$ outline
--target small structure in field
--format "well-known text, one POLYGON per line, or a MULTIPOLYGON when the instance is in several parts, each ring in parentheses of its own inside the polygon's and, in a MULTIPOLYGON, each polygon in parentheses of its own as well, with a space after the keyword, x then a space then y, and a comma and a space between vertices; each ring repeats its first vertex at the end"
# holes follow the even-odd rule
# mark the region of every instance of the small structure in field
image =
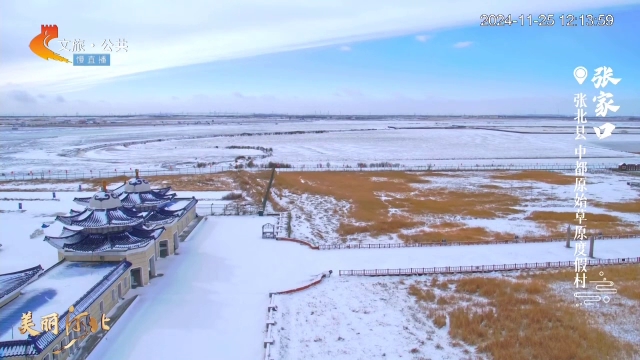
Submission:
POLYGON ((265 239, 274 239, 276 238, 275 231, 275 226, 272 224, 268 223, 262 226, 262 238, 265 239))

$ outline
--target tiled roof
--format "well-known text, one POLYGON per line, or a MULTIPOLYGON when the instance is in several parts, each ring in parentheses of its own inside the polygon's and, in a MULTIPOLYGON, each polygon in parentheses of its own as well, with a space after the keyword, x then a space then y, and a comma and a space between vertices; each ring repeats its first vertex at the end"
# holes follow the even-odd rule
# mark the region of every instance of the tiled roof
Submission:
MULTIPOLYGON (((126 194, 125 190, 126 184, 123 184, 116 188, 117 189, 110 190, 110 192, 114 192, 118 195, 126 194)), ((171 187, 167 187, 163 188, 153 189, 150 191, 158 193, 160 195, 164 195, 168 193, 171 189, 171 187)))
MULTIPOLYGON (((26 340, 8 341, 0 342, 0 358, 5 358, 39 354, 59 336, 65 333, 66 327, 65 321, 59 321, 59 335, 56 335, 52 332, 45 332, 35 337, 30 337, 26 340)), ((130 268, 132 264, 127 261, 123 261, 110 272, 100 281, 89 290, 77 301, 72 305, 75 307, 74 312, 70 317, 75 317, 88 309, 90 305, 106 291, 110 286, 116 282, 118 278, 130 268)), ((68 310, 59 316, 60 319, 65 319, 68 314, 68 310)))
POLYGON ((165 229, 162 227, 151 229, 146 229, 142 227, 134 227, 127 231, 104 234, 90 234, 79 231, 75 231, 65 228, 63 234, 66 236, 54 237, 46 236, 44 240, 57 247, 65 250, 77 252, 99 252, 113 250, 126 251, 143 247, 161 236, 165 229))
POLYGON ((164 188, 152 189, 152 191, 154 191, 161 195, 164 195, 168 193, 171 189, 171 187, 166 187, 164 188))
POLYGON ((31 281, 38 275, 43 272, 43 268, 39 265, 28 269, 15 272, 4 274, 0 274, 0 299, 10 294, 16 290, 26 285, 31 281))
POLYGON ((121 185, 115 189, 111 190, 111 192, 115 193, 119 196, 123 194, 125 190, 125 184, 123 184, 121 185))
POLYGON ((155 191, 147 191, 149 192, 131 193, 126 193, 121 199, 123 206, 132 207, 139 205, 159 205, 170 201, 175 198, 176 194, 162 194, 155 191))
POLYGON ((73 201, 78 204, 82 206, 88 207, 91 199, 93 198, 91 197, 83 197, 81 198, 74 198, 73 201))
POLYGON ((172 201, 162 205, 157 209, 167 212, 178 213, 182 214, 188 211, 192 208, 197 204, 198 200, 194 198, 174 198, 172 201), (186 202, 186 204, 178 209, 172 210, 171 209, 172 206, 181 202, 186 202))
MULTIPOLYGON (((139 193, 129 193, 125 192, 125 186, 123 185, 112 191, 112 192, 119 196, 122 202, 123 206, 131 207, 140 204, 158 205, 171 200, 177 195, 174 194, 167 194, 171 189, 171 187, 160 188, 158 189, 152 189, 151 191, 139 193)), ((74 198, 73 201, 82 206, 88 207, 92 197, 84 197, 80 198, 74 198)))
POLYGON ((43 350, 37 349, 32 339, 27 340, 16 340, 12 341, 0 342, 0 358, 21 357, 28 355, 35 355, 39 354, 43 350))
POLYGON ((86 228, 98 228, 110 226, 134 226, 142 223, 144 220, 142 215, 136 211, 125 207, 117 207, 119 208, 105 209, 91 209, 87 208, 83 211, 79 213, 74 213, 70 216, 57 216, 56 220, 66 225, 78 226, 86 228))
POLYGON ((145 220, 145 224, 150 225, 165 225, 170 223, 181 218, 187 212, 196 205, 198 201, 194 198, 190 199, 174 199, 170 202, 160 205, 155 211, 151 212, 146 216, 145 220), (183 201, 185 200, 190 200, 185 206, 179 209, 175 210, 169 210, 170 206, 175 204, 179 201, 183 201))
POLYGON ((169 212, 156 210, 149 213, 145 219, 145 225, 147 226, 164 225, 172 223, 180 218, 180 214, 176 214, 172 212, 170 214, 169 212))

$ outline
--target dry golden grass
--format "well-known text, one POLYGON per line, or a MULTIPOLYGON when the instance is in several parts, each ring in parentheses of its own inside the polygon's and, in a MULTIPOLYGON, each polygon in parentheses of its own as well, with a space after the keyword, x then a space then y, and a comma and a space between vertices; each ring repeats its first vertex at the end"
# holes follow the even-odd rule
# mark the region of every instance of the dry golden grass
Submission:
POLYGON ((397 233, 401 230, 422 225, 425 223, 415 221, 407 217, 394 215, 367 225, 358 225, 342 222, 337 230, 342 236, 346 236, 363 233, 368 233, 373 236, 378 236, 380 235, 397 233))
MULTIPOLYGON (((597 266, 587 267, 587 276, 588 280, 602 280, 604 278, 614 282, 619 295, 635 300, 640 300, 640 265, 633 264, 631 265, 623 265, 597 266), (605 274, 602 276, 598 276, 601 271, 605 274)), ((517 279, 526 279, 530 278, 547 282, 565 282, 569 283, 574 281, 575 275, 574 269, 562 269, 564 270, 548 271, 537 273, 527 272, 519 275, 517 279)))
MULTIPOLYGON (((639 230, 638 226, 632 223, 628 223, 615 216, 604 214, 585 213, 586 221, 582 221, 588 232, 595 233, 601 232, 604 234, 617 234, 632 233, 639 230)), ((552 236, 566 236, 566 225, 571 224, 574 226, 579 224, 576 219, 576 212, 539 211, 534 211, 524 219, 535 221, 536 223, 544 225, 552 236)))
MULTIPOLYGON (((465 306, 455 305, 455 301, 445 298, 437 308, 441 312, 446 309, 450 326, 449 333, 451 337, 477 347, 478 351, 489 355, 496 360, 529 359, 580 360, 623 359, 630 358, 635 350, 632 344, 624 343, 588 322, 588 317, 580 310, 566 304, 552 295, 547 285, 540 279, 524 281, 517 281, 495 278, 470 277, 454 281, 457 293, 469 296, 479 296, 488 300, 488 304, 479 303, 465 306)), ((416 285, 416 289, 410 289, 409 293, 424 301, 433 302, 420 287, 416 285)), ((428 315, 432 320, 436 316, 432 306, 428 315)))
POLYGON ((420 243, 439 242, 443 239, 447 239, 447 241, 474 242, 490 241, 513 240, 515 234, 489 231, 485 228, 479 227, 460 227, 445 231, 431 231, 423 230, 417 233, 409 234, 399 234, 398 237, 406 243, 420 243))
POLYGON ((410 285, 408 290, 409 294, 417 298, 419 301, 432 302, 436 300, 436 296, 434 292, 433 291, 429 289, 425 289, 417 285, 410 285))
POLYGON ((465 226, 465 224, 460 222, 456 222, 444 221, 437 224, 430 225, 430 228, 440 230, 450 230, 457 229, 461 227, 465 226))
MULTIPOLYGON (((154 187, 160 187, 171 186, 174 191, 220 191, 233 190, 237 188, 234 184, 234 180, 231 173, 216 173, 214 174, 186 175, 182 174, 172 175, 144 176, 154 187)), ((132 177, 129 176, 121 176, 102 179, 98 178, 83 181, 91 185, 95 190, 99 189, 102 185, 103 180, 107 182, 108 185, 114 183, 124 183, 132 177)))
POLYGON ((636 213, 640 214, 640 199, 635 201, 621 202, 618 203, 614 202, 598 202, 592 201, 591 204, 596 207, 607 209, 613 211, 627 213, 636 213))
POLYGON ((416 174, 399 172, 359 173, 325 172, 293 173, 278 173, 273 186, 279 190, 287 190, 297 194, 312 194, 332 197, 337 200, 348 201, 353 205, 349 215, 355 221, 367 225, 356 225, 346 222, 341 223, 338 232, 343 236, 361 233, 368 233, 378 235, 394 233, 401 229, 416 226, 418 223, 404 216, 390 217, 388 213, 389 206, 375 194, 384 193, 410 193, 417 190, 410 185, 427 182, 416 174))
POLYGON ((439 312, 433 318, 433 320, 432 320, 435 326, 440 329, 446 326, 447 321, 447 317, 445 313, 439 312))
POLYGON ((556 172, 548 171, 530 170, 532 171, 510 172, 494 174, 490 178, 497 180, 526 181, 535 181, 555 185, 570 185, 575 184, 575 176, 566 175, 556 172))
POLYGON ((255 172, 237 171, 232 173, 231 175, 234 181, 255 204, 261 204, 271 175, 271 171, 264 170, 266 171, 255 172))
POLYGON ((446 280, 441 282, 436 278, 435 277, 431 279, 430 286, 433 287, 437 288, 441 290, 448 290, 449 288, 449 282, 446 280))
POLYGON ((495 192, 475 192, 463 190, 454 190, 443 188, 431 189, 420 197, 416 196, 401 198, 397 197, 386 201, 391 207, 402 210, 410 214, 419 215, 427 214, 442 215, 450 215, 467 216, 479 218, 494 218, 518 213, 522 211, 513 208, 521 204, 521 199, 516 196, 505 193, 495 192))
MULTIPOLYGON (((428 183, 420 176, 446 176, 450 174, 393 172, 367 173, 326 172, 294 173, 278 173, 274 185, 279 190, 287 190, 297 194, 312 194, 331 197, 335 199, 349 202, 353 205, 348 215, 356 224, 349 222, 342 222, 338 229, 339 235, 344 236, 367 233, 373 236, 395 233, 422 225, 422 223, 414 220, 413 216, 432 215, 446 215, 469 216, 484 218, 491 218, 518 213, 514 207, 521 203, 516 196, 498 192, 481 192, 462 190, 439 189, 421 190, 411 184, 428 183), (401 211, 403 215, 388 216, 391 208, 401 211), (381 199, 379 195, 385 195, 385 200, 381 199)), ((466 234, 477 232, 478 229, 463 230, 463 225, 456 227, 452 225, 448 230, 455 230, 459 233, 446 233, 445 238, 460 236, 460 240, 464 242, 466 234)), ((423 234, 414 236, 408 235, 402 237, 408 241, 434 241, 434 236, 438 242, 443 237, 435 231, 426 238, 423 234)), ((476 234, 473 240, 488 239, 492 235, 476 234)))

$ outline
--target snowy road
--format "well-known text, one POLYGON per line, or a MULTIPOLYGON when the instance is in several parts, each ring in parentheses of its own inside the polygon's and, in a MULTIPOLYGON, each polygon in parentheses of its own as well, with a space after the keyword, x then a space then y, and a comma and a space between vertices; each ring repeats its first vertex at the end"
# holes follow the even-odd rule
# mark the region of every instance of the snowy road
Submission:
MULTIPOLYGON (((164 276, 153 280, 150 286, 140 289, 139 298, 107 335, 90 356, 90 360, 158 358, 196 358, 253 360, 263 356, 262 342, 269 292, 292 288, 327 270, 394 268, 496 264, 572 260, 575 251, 563 247, 563 243, 546 243, 425 248, 314 251, 298 244, 261 239, 261 226, 273 218, 247 217, 211 217, 201 223, 180 248, 180 255, 165 259, 158 264, 164 276)), ((628 240, 606 240, 597 243, 596 254, 598 258, 640 257, 640 239, 628 240)))

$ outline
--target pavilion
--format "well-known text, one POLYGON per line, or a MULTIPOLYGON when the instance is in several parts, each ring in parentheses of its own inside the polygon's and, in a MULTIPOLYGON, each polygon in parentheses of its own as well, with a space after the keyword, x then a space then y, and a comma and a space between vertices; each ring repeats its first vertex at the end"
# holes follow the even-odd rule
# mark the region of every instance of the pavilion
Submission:
MULTIPOLYGON (((9 358, 19 360, 64 360, 74 356, 92 334, 81 340, 74 331, 67 335, 65 321, 59 321, 59 334, 43 329, 37 334, 20 334, 19 329, 22 315, 33 311, 33 320, 37 325, 43 316, 56 312, 63 320, 68 314, 74 317, 85 312, 98 319, 112 310, 123 300, 126 293, 135 286, 145 286, 156 273, 155 265, 158 257, 173 254, 179 246, 178 236, 197 216, 195 198, 176 198, 175 194, 166 195, 170 188, 151 190, 147 181, 137 177, 119 188, 120 192, 108 191, 104 180, 101 191, 88 198, 84 198, 86 205, 85 210, 71 210, 69 215, 55 217, 60 232, 54 236, 45 236, 44 240, 57 249, 59 262, 45 271, 39 266, 7 274, 0 274, 0 358, 9 358), (73 314, 69 314, 69 304, 74 306, 73 314), (61 354, 56 353, 63 348, 67 348, 61 354)), ((98 330, 98 336, 104 336, 104 330, 98 330)))
POLYGON ((156 274, 155 264, 158 258, 174 254, 179 247, 179 235, 196 216, 195 209, 197 199, 176 199, 174 194, 170 201, 161 204, 154 210, 143 212, 133 207, 124 206, 123 201, 117 193, 106 191, 106 182, 103 182, 103 189, 90 198, 88 205, 83 211, 71 210, 69 216, 56 216, 56 221, 62 224, 62 231, 57 236, 45 236, 44 240, 58 249, 59 259, 66 259, 72 261, 128 261, 132 264, 130 272, 133 286, 145 286, 156 274))
MULTIPOLYGON (((170 202, 176 197, 176 193, 170 193, 171 187, 152 189, 148 180, 139 177, 139 170, 136 168, 136 176, 115 189, 107 192, 116 194, 121 199, 122 206, 135 209, 139 211, 145 211, 154 210, 162 205, 170 202)), ((81 198, 76 198, 72 201, 83 206, 88 207, 92 199, 91 197, 85 197, 81 198)))

